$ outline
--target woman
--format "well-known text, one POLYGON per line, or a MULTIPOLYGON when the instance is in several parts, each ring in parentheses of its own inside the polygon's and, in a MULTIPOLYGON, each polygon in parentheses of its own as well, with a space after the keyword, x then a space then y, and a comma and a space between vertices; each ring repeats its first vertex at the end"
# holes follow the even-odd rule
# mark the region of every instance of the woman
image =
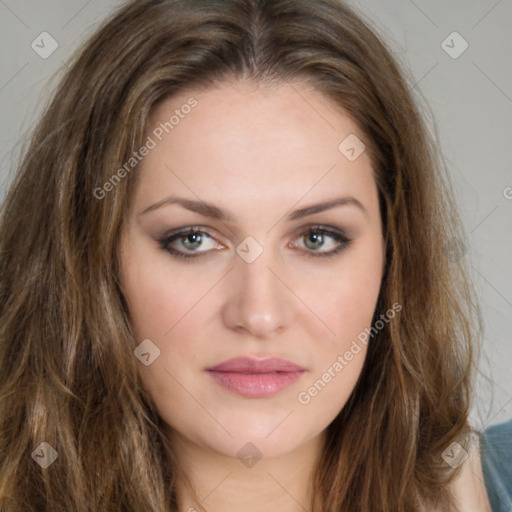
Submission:
POLYGON ((422 511, 489 510, 468 415, 479 322, 465 263, 452 251, 462 234, 447 182, 407 82, 389 51, 359 15, 337 0, 186 0, 144 1, 129 2, 104 24, 77 55, 36 130, 4 207, 1 228, 1 319, 0 504, 5 512, 47 510, 185 511, 202 510, 422 511))

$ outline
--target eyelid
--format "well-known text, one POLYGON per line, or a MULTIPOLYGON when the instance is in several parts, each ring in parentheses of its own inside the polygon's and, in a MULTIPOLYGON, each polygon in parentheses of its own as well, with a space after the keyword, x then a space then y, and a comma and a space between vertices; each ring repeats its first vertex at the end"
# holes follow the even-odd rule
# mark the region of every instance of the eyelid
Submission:
POLYGON ((171 229, 164 232, 159 238, 166 239, 182 234, 187 234, 191 232, 199 232, 207 234, 213 238, 211 234, 209 233, 210 229, 204 226, 196 225, 189 225, 181 228, 171 229))
MULTIPOLYGON (((202 226, 191 226, 193 225, 176 230, 172 230, 163 235, 158 241, 165 242, 169 242, 180 238, 180 236, 184 236, 190 234, 199 233, 197 234, 205 235, 219 245, 225 245, 218 241, 216 236, 215 236, 209 232, 209 228, 202 226)), ((205 253, 209 251, 197 251, 198 253, 202 252, 205 253)))
POLYGON ((293 236, 296 237, 306 234, 312 231, 317 231, 331 233, 340 237, 347 239, 349 238, 344 229, 325 224, 317 223, 312 223, 305 226, 302 226, 296 230, 296 235, 293 236))

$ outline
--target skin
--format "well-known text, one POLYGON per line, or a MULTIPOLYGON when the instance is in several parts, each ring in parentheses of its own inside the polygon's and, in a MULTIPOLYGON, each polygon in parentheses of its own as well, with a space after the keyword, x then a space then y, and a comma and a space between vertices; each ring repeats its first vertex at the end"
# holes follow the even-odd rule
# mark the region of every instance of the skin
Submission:
POLYGON ((473 436, 469 448, 468 457, 460 469, 459 473, 452 483, 452 491, 455 496, 461 511, 468 512, 492 512, 484 482, 484 478, 481 461, 479 440, 473 436))
MULTIPOLYGON (((226 82, 218 87, 184 93, 164 101, 152 112, 150 132, 193 96, 199 103, 141 162, 138 184, 120 248, 122 283, 138 340, 150 339, 161 353, 149 366, 140 365, 142 382, 168 427, 168 434, 181 467, 189 474, 203 504, 212 512, 242 510, 249 512, 274 508, 285 512, 309 509, 311 473, 323 445, 325 430, 345 405, 359 377, 366 354, 366 346, 307 404, 299 403, 297 395, 310 387, 351 345, 359 333, 370 327, 384 270, 384 247, 377 189, 367 152, 350 162, 337 148, 350 133, 365 138, 347 115, 319 93, 304 84, 255 87, 245 82, 226 82), (247 398, 222 388, 204 370, 238 355, 262 359, 276 355, 304 367, 304 374, 291 386, 268 398, 247 398), (205 232, 199 244, 177 238, 171 246, 183 252, 200 252, 198 258, 180 259, 167 252, 159 241, 166 233, 195 225, 205 232), (213 204, 233 217, 223 221, 171 204, 144 211, 171 195, 213 204), (353 241, 334 257, 314 257, 341 245, 328 235, 319 245, 309 240, 305 230, 316 223, 343 231, 353 241), (343 196, 356 197, 365 211, 349 204, 293 220, 286 219, 291 211, 343 196), (235 251, 249 235, 264 251, 250 264, 235 251), (248 468, 237 454, 243 447, 260 460, 248 468)), ((180 511, 192 511, 194 504, 186 488, 178 481, 180 511)))

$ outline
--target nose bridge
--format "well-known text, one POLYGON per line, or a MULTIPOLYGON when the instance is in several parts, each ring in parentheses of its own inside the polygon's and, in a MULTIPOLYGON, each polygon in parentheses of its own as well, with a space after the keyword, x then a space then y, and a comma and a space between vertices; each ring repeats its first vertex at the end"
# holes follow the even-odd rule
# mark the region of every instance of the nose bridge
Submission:
POLYGON ((275 262, 275 258, 270 257, 270 251, 268 251, 251 263, 240 261, 237 262, 236 269, 242 285, 239 290, 242 294, 242 298, 251 299, 253 304, 260 303, 261 306, 268 304, 274 299, 278 299, 277 295, 283 290, 278 290, 278 284, 280 284, 270 269, 276 267, 275 262))
POLYGON ((271 336, 274 332, 279 331, 292 322, 293 312, 292 295, 280 279, 275 276, 281 273, 283 268, 270 250, 262 250, 258 256, 254 259, 256 247, 249 240, 246 245, 243 241, 238 248, 234 269, 231 273, 232 286, 224 307, 224 315, 225 321, 229 327, 238 330, 243 329, 258 337, 271 336), (253 251, 251 257, 246 256, 253 251), (245 249, 245 253, 240 251, 245 249))

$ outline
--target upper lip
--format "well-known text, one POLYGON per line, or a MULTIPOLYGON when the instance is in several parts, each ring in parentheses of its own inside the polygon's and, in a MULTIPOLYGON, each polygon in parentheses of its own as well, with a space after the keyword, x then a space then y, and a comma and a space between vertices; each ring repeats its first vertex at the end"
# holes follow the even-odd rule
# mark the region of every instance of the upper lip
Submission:
POLYGON ((287 360, 279 358, 273 357, 261 360, 248 357, 239 357, 231 359, 206 369, 212 371, 240 373, 256 373, 285 372, 289 372, 304 371, 304 369, 297 365, 287 360))

